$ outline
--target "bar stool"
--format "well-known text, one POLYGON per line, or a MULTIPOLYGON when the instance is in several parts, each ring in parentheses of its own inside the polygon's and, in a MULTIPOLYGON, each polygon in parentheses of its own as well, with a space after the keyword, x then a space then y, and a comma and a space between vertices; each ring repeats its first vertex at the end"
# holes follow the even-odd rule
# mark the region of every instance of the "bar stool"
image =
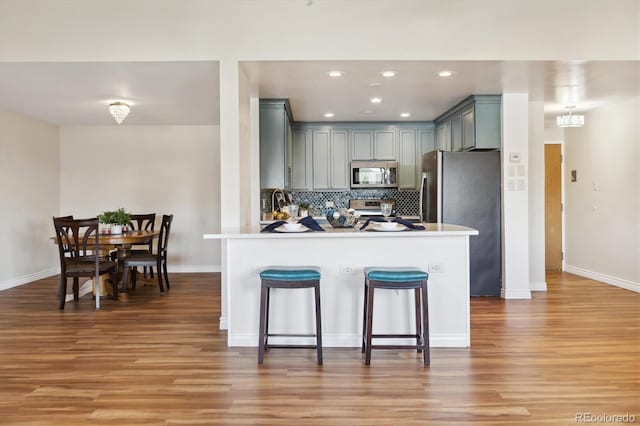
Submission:
POLYGON ((365 355, 365 364, 370 365, 372 349, 417 349, 418 353, 423 352, 424 365, 430 365, 428 314, 428 298, 427 291, 428 273, 413 267, 388 268, 374 267, 364 267, 364 273, 365 279, 364 296, 363 336, 362 351, 365 355), (374 289, 415 290, 415 310, 416 334, 372 334, 374 295, 374 289), (416 338, 416 345, 372 345, 372 338, 416 338))
POLYGON ((320 295, 320 291, 319 286, 321 274, 319 269, 314 267, 270 267, 260 272, 261 284, 260 315, 258 364, 263 364, 264 352, 272 348, 308 348, 317 349, 317 364, 321 366, 323 362, 322 351, 321 318, 320 295), (304 288, 313 288, 315 296, 315 310, 316 334, 273 334, 268 332, 269 314, 269 300, 271 288, 293 289, 304 288), (270 345, 268 342, 268 337, 279 337, 287 336, 294 337, 316 337, 316 345, 270 345))

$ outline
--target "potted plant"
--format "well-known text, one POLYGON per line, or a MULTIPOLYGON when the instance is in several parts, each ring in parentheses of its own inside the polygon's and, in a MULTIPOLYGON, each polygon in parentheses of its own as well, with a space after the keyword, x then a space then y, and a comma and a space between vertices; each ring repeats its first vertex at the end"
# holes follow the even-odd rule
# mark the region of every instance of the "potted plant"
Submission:
POLYGON ((299 217, 305 217, 309 215, 309 210, 310 204, 308 203, 304 203, 304 202, 299 204, 299 211, 298 213, 299 217))
POLYGON ((104 224, 110 225, 110 229, 112 234, 121 234, 124 226, 128 226, 130 221, 130 214, 126 212, 124 208, 120 208, 115 211, 105 211, 98 216, 100 222, 104 224))

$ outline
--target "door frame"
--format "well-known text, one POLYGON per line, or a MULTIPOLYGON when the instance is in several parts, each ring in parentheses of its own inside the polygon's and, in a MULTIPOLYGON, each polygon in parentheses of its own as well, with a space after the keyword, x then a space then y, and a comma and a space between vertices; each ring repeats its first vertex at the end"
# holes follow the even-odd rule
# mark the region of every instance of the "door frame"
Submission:
MULTIPOLYGON (((565 245, 565 234, 566 230, 565 217, 565 171, 565 149, 564 140, 559 140, 555 141, 545 141, 544 144, 547 145, 559 144, 561 152, 561 168, 560 172, 561 178, 561 204, 562 202, 561 217, 562 228, 561 237, 561 249, 563 254, 561 262, 561 269, 564 273, 565 269, 566 254, 565 245)), ((545 193, 545 209, 546 207, 546 191, 545 193)), ((546 239, 545 241, 545 248, 546 246, 546 239)), ((546 228, 546 222, 545 224, 545 230, 546 228)), ((546 159, 545 164, 546 166, 546 159)), ((545 177, 546 180, 546 174, 545 177)))

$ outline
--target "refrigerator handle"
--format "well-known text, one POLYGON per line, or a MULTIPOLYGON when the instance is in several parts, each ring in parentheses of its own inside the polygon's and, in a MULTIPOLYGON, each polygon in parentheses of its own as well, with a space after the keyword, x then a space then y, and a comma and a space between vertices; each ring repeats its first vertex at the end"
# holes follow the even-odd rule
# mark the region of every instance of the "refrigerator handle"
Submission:
POLYGON ((425 182, 427 178, 427 174, 423 172, 421 176, 420 188, 419 203, 419 212, 420 222, 423 223, 424 221, 424 211, 423 207, 424 205, 423 198, 424 196, 425 182))

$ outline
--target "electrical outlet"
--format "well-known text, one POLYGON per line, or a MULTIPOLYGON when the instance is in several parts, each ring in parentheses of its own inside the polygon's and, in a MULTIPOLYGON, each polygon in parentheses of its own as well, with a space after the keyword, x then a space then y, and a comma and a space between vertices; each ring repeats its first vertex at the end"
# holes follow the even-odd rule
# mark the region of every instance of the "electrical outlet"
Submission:
POLYGON ((349 274, 353 272, 354 271, 354 267, 353 265, 343 264, 341 265, 339 265, 339 271, 340 273, 349 274))
POLYGON ((328 208, 334 208, 335 206, 333 201, 326 201, 325 203, 325 207, 328 208))
POLYGON ((428 266, 428 271, 430 274, 434 274, 443 273, 444 271, 444 264, 442 263, 430 263, 428 266))

